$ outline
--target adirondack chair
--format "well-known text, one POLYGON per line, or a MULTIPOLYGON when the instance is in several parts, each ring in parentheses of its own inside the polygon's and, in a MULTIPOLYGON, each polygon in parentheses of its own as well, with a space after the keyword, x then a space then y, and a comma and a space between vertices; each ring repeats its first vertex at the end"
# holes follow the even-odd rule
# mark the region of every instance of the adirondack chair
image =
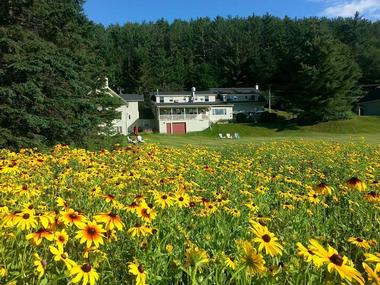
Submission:
POLYGON ((138 135, 137 138, 137 142, 142 143, 144 143, 144 140, 142 136, 140 135, 138 135))
POLYGON ((226 137, 221 133, 219 133, 219 138, 221 139, 225 139, 226 137))
POLYGON ((132 140, 128 135, 127 137, 128 143, 130 143, 137 144, 137 140, 132 140))
POLYGON ((230 133, 226 133, 226 138, 228 139, 232 139, 233 138, 230 133))
POLYGON ((240 139, 240 137, 239 133, 234 133, 234 138, 236 139, 240 139))

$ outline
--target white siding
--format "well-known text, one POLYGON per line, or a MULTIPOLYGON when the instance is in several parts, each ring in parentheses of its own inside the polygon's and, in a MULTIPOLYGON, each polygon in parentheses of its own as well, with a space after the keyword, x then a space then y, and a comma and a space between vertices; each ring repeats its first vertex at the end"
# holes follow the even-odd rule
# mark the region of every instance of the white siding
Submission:
POLYGON ((233 118, 233 110, 232 106, 214 106, 211 108, 210 117, 210 121, 214 123, 218 121, 225 120, 232 120, 233 118))

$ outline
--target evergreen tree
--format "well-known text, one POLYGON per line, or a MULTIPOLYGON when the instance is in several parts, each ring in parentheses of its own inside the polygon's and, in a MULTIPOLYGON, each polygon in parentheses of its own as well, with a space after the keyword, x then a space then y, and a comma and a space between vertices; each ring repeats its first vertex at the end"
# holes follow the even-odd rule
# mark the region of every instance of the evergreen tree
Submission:
POLYGON ((361 93, 358 83, 360 76, 360 70, 355 62, 346 46, 327 33, 324 29, 314 31, 313 28, 309 35, 309 39, 302 45, 301 53, 298 57, 299 70, 295 77, 292 87, 292 93, 289 93, 289 99, 295 110, 303 120, 312 121, 322 121, 348 118, 352 113, 352 103, 357 100, 361 93))
POLYGON ((117 116, 113 109, 121 103, 99 91, 99 93, 89 92, 100 87, 102 83, 96 79, 105 74, 100 57, 92 51, 96 46, 91 37, 93 31, 92 26, 83 15, 80 1, 67 0, 63 1, 44 0, 34 1, 8 1, 6 5, 1 5, 1 14, 5 16, 1 19, 0 34, 0 75, 0 146, 14 148, 46 144, 65 143, 85 144, 88 138, 97 134, 100 130, 100 126, 105 125, 117 116))

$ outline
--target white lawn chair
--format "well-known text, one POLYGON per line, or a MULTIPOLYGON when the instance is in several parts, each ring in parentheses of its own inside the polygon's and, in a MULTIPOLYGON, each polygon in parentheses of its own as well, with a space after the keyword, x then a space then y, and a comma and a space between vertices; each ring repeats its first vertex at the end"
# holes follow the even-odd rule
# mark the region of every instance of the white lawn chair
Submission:
POLYGON ((138 135, 137 138, 137 142, 142 143, 144 143, 144 140, 141 135, 138 135))
POLYGON ((137 141, 136 140, 132 140, 128 135, 127 137, 128 143, 138 144, 137 143, 137 141))
POLYGON ((225 139, 226 137, 221 133, 219 133, 219 138, 221 139, 225 139))
POLYGON ((226 138, 228 139, 232 139, 233 138, 230 133, 226 133, 226 138))
POLYGON ((240 139, 240 137, 239 133, 234 133, 234 138, 236 139, 240 139))

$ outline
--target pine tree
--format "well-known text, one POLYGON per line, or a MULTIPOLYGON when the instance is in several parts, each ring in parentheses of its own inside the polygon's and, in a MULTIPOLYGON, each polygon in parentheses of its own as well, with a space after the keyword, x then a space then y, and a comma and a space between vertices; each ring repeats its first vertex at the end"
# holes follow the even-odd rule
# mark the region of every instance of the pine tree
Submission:
POLYGON ((68 0, 62 1, 40 0, 38 1, 9 1, 7 7, 1 6, 1 14, 5 15, 1 22, 0 33, 0 134, 0 147, 11 147, 15 148, 31 146, 50 145, 58 143, 72 143, 82 145, 90 138, 97 134, 101 125, 105 125, 116 117, 115 108, 121 103, 105 94, 90 92, 101 86, 102 82, 97 79, 104 75, 104 70, 101 59, 93 51, 95 44, 91 36, 93 27, 84 16, 81 9, 81 1, 68 0))

